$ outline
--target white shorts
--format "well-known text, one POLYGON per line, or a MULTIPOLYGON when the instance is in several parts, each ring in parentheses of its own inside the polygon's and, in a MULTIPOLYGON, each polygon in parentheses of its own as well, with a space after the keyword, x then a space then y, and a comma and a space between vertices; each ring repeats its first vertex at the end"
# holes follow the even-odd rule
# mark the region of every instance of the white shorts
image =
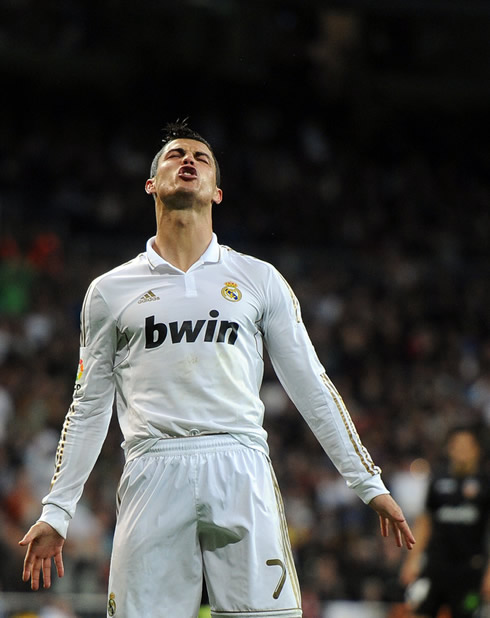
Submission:
POLYGON ((125 465, 118 492, 119 505, 109 580, 108 617, 113 618, 197 618, 201 599, 203 575, 206 581, 213 618, 298 618, 302 616, 299 587, 290 546, 279 489, 268 457, 260 451, 246 447, 227 434, 164 440, 156 448, 125 465))

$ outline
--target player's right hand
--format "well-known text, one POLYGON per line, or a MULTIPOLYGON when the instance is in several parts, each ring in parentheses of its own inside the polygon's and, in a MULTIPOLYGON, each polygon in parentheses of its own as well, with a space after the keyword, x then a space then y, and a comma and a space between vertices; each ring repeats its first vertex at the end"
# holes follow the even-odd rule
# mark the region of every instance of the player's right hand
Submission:
POLYGON ((63 577, 64 573, 64 569, 62 557, 62 549, 65 539, 51 526, 44 522, 37 522, 30 529, 24 537, 19 543, 20 546, 27 546, 26 558, 25 556, 22 578, 25 583, 31 579, 31 590, 38 590, 41 570, 43 575, 43 587, 48 589, 51 585, 51 560, 53 557, 55 564, 57 573, 59 577, 63 577))

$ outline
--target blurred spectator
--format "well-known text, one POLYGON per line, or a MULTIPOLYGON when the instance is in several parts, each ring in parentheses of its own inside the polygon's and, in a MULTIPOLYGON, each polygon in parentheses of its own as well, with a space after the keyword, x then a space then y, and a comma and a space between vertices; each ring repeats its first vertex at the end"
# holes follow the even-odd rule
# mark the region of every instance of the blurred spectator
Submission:
POLYGON ((416 615, 436 618, 440 609, 446 606, 450 609, 452 618, 473 617, 484 602, 490 602, 490 565, 487 545, 490 517, 490 480, 482 468, 482 455, 478 429, 461 426, 450 429, 447 439, 447 465, 439 472, 433 474, 428 490, 425 509, 418 517, 415 523, 415 531, 418 540, 416 549, 406 558, 401 571, 401 581, 407 587, 407 600, 416 615))
MULTIPOLYGON (((276 263, 299 295, 306 323, 320 357, 342 395, 368 447, 398 501, 413 519, 418 515, 429 468, 433 470, 445 431, 459 421, 479 423, 486 441, 490 427, 490 332, 489 321, 490 155, 479 114, 434 115, 389 109, 382 93, 367 95, 361 88, 370 75, 362 66, 354 87, 343 71, 358 67, 363 25, 354 14, 314 14, 283 8, 274 15, 284 44, 271 66, 254 39, 250 57, 220 77, 217 97, 210 96, 192 116, 192 124, 210 128, 223 171, 224 202, 214 217, 219 241, 276 263), (302 106, 279 81, 285 75, 301 96, 302 106), (301 52, 293 59, 286 52, 293 33, 301 52), (277 83, 282 103, 270 91, 277 83)), ((153 229, 153 210, 142 190, 155 144, 147 141, 154 128, 182 113, 175 102, 162 103, 139 79, 125 91, 129 113, 118 106, 123 75, 115 70, 104 98, 94 86, 96 79, 108 82, 102 66, 123 20, 106 0, 98 4, 118 22, 108 35, 88 5, 70 1, 49 21, 32 0, 19 3, 5 2, 0 38, 16 60, 23 39, 34 57, 48 55, 52 84, 61 79, 63 57, 90 76, 86 94, 78 83, 68 85, 57 103, 45 98, 35 116, 7 97, 8 109, 1 122, 0 180, 0 545, 7 566, 0 568, 1 590, 23 590, 16 542, 26 524, 38 516, 39 496, 47 494, 58 434, 69 402, 78 359, 78 317, 84 292, 92 278, 137 253, 153 229), (90 49, 95 55, 84 69, 82 52, 90 49), (24 19, 26 8, 35 18, 24 19)), ((285 502, 300 580, 305 582, 305 608, 333 599, 393 599, 400 563, 396 556, 386 561, 384 544, 366 542, 376 521, 358 505, 309 435, 268 366, 262 392, 266 407, 265 424, 285 502)), ((68 587, 104 593, 111 546, 113 502, 122 463, 120 436, 114 424, 81 504, 79 532, 65 558, 68 587)), ((375 53, 389 62, 391 41, 373 30, 375 53)), ((148 51, 147 18, 138 45, 148 51)), ((240 38, 229 37, 230 44, 242 49, 245 28, 240 38)), ((262 36, 256 14, 250 8, 254 29, 262 36)), ((132 65, 125 53, 117 65, 132 65)), ((180 18, 172 13, 169 25, 180 18)))

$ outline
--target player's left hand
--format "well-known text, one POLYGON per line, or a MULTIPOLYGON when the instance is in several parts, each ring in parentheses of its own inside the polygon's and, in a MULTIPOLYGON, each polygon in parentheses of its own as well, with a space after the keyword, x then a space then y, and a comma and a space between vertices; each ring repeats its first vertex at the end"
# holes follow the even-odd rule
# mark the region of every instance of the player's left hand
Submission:
POLYGON ((402 547, 404 543, 408 550, 411 550, 416 541, 400 507, 395 501, 390 494, 384 494, 376 496, 368 503, 379 515, 381 533, 383 537, 388 537, 390 528, 393 532, 397 546, 402 547))

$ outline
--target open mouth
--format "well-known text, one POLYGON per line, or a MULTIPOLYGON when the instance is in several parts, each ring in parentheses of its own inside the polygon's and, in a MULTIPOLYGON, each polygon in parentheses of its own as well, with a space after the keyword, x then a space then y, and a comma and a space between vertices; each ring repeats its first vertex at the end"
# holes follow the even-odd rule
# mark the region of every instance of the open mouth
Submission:
POLYGON ((197 178, 197 171, 193 166, 187 165, 183 165, 179 170, 178 175, 179 177, 184 179, 191 180, 197 178))

